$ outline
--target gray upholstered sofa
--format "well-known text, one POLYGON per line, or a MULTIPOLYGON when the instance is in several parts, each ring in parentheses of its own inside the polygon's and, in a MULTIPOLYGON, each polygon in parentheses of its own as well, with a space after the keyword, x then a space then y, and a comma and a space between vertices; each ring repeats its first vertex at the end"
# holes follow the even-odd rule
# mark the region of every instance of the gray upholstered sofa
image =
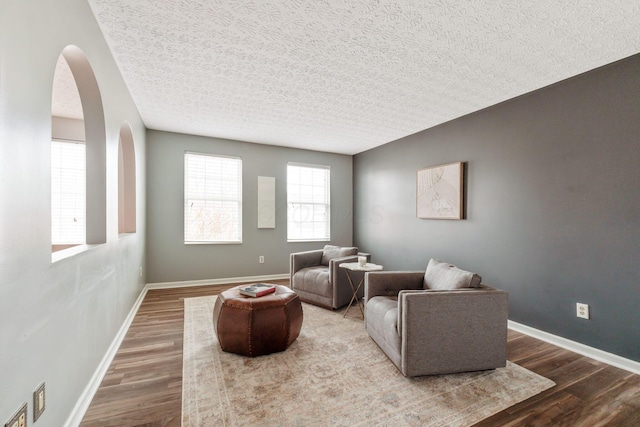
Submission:
POLYGON ((508 298, 507 292, 481 285, 479 276, 456 268, 450 264, 431 260, 427 271, 405 272, 369 272, 365 278, 365 327, 370 336, 403 374, 407 377, 493 369, 506 366, 506 353, 508 298))
MULTIPOLYGON (((347 278, 345 269, 338 266, 347 262, 357 262, 358 255, 370 258, 370 254, 359 253, 357 247, 342 247, 327 245, 322 249, 295 253, 290 254, 290 286, 299 296, 302 301, 331 309, 336 309, 348 304, 353 294, 352 290, 347 278)), ((362 287, 359 293, 361 299, 365 293, 362 287)))

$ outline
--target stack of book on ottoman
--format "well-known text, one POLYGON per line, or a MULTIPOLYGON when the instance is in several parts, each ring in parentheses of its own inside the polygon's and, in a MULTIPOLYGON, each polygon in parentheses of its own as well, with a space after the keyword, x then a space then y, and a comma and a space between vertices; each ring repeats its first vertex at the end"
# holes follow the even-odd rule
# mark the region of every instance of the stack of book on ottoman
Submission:
POLYGON ((261 283, 257 283, 240 288, 239 293, 246 296, 253 297, 259 297, 275 292, 277 286, 261 283))

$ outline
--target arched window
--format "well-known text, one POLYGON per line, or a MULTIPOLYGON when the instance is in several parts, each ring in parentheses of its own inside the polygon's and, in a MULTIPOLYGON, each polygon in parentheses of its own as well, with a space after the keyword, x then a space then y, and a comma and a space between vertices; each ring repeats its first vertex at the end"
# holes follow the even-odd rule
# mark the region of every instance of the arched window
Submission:
POLYGON ((84 118, 81 101, 73 75, 63 55, 59 55, 56 67, 52 97, 52 132, 51 155, 51 228, 52 248, 53 252, 86 243, 86 159, 84 118))
POLYGON ((60 259, 77 252, 64 251, 65 249, 106 242, 106 145, 104 116, 100 92, 92 69, 84 53, 75 46, 68 46, 62 52, 58 59, 53 81, 52 99, 51 190, 51 208, 52 260, 60 259))
POLYGON ((132 233, 136 232, 136 182, 135 151, 132 131, 129 123, 121 125, 118 152, 118 205, 119 209, 118 224, 119 233, 132 233))

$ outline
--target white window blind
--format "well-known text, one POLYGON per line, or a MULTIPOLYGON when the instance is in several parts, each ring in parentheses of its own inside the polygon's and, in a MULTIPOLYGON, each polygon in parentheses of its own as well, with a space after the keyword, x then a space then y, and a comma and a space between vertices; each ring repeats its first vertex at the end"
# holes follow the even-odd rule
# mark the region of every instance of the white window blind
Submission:
POLYGON ((323 241, 330 240, 330 168, 326 166, 305 165, 289 163, 287 167, 287 231, 288 241, 323 241))
POLYGON ((190 153, 185 153, 185 186, 184 235, 185 243, 241 243, 242 239, 242 160, 238 158, 190 153))
POLYGON ((86 165, 85 144, 80 142, 52 140, 51 151, 51 183, 52 245, 67 245, 84 244, 86 240, 86 165))

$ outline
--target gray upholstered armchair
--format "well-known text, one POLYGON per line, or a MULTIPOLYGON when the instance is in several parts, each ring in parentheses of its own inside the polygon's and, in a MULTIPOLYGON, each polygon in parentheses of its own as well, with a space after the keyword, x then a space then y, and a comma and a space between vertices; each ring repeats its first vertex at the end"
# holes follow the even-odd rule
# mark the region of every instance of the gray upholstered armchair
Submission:
MULTIPOLYGON (((290 286, 299 296, 302 301, 331 309, 336 309, 348 304, 353 294, 344 268, 339 268, 340 264, 348 262, 357 262, 358 255, 370 258, 370 254, 359 253, 357 247, 341 247, 326 245, 323 249, 290 254, 290 286)), ((363 297, 364 291, 362 287, 359 292, 359 298, 363 297)))
POLYGON ((407 377, 493 369, 506 366, 508 292, 481 285, 479 276, 458 269, 454 266, 433 260, 425 272, 370 272, 365 275, 365 327, 370 336, 403 374, 407 377), (436 265, 438 271, 428 268, 436 265))

